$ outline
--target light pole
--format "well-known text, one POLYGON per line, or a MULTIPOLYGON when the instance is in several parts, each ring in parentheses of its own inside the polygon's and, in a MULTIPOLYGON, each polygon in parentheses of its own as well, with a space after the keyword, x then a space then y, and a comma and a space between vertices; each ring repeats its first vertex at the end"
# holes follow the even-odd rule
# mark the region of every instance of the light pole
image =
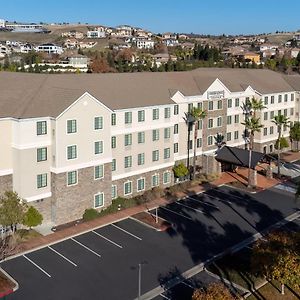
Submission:
POLYGON ((142 299, 141 298, 141 283, 142 269, 142 265, 144 265, 148 263, 145 261, 142 262, 141 261, 138 265, 138 300, 142 299))

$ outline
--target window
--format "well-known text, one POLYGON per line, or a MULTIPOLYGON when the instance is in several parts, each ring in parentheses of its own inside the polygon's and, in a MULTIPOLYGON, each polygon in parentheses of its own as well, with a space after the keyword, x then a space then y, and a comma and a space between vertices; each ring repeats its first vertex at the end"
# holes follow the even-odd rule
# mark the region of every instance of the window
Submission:
POLYGON ((138 143, 140 144, 145 142, 145 132, 138 132, 138 143))
POLYGON ((197 138, 197 148, 201 148, 202 146, 202 138, 197 138))
POLYGON ((125 124, 131 124, 132 122, 132 112, 125 112, 125 124))
POLYGON ((287 116, 287 109, 284 109, 284 116, 287 116))
POLYGON ((235 123, 239 123, 239 115, 235 115, 234 117, 235 123))
POLYGON ((127 168, 132 167, 132 156, 126 156, 124 159, 124 167, 127 168))
POLYGON ((94 196, 94 208, 96 208, 103 207, 104 205, 104 193, 99 193, 95 195, 94 196))
POLYGON ((111 168, 112 166, 112 171, 115 171, 116 169, 116 159, 112 159, 112 163, 111 168))
POLYGON ((176 105, 174 107, 174 115, 178 115, 179 113, 179 107, 180 106, 176 105))
POLYGON ((138 165, 144 165, 145 161, 145 154, 144 153, 140 153, 139 155, 138 153, 138 165))
POLYGON ((46 174, 41 174, 37 175, 37 188, 42 188, 47 186, 47 174, 45 173, 46 174))
POLYGON ((111 139, 111 146, 113 149, 116 148, 116 136, 112 136, 111 139))
POLYGON ((67 185, 69 186, 77 184, 77 171, 70 171, 72 172, 67 172, 67 185))
POLYGON ((274 117, 274 111, 271 111, 270 114, 270 119, 273 119, 274 117))
POLYGON ((203 126, 203 122, 204 121, 200 120, 196 123, 198 123, 197 126, 198 124, 198 129, 201 130, 203 126))
POLYGON ((268 112, 264 112, 264 120, 267 120, 268 118, 268 112))
POLYGON ((112 199, 116 199, 117 197, 117 186, 116 185, 112 185, 111 196, 112 194, 112 199))
POLYGON ((159 175, 157 174, 153 175, 152 176, 152 187, 160 186, 159 185, 159 175))
POLYGON ((165 119, 166 119, 170 118, 171 114, 171 110, 170 107, 168 107, 164 109, 164 115, 165 119))
POLYGON ((287 102, 288 100, 288 94, 285 94, 284 97, 284 102, 287 102))
POLYGON ((282 95, 278 95, 278 103, 281 103, 282 101, 282 95))
POLYGON ((213 126, 213 119, 211 118, 209 119, 208 120, 208 128, 212 128, 213 126))
POLYGON ((98 141, 94 143, 94 152, 96 155, 99 154, 103 153, 103 141, 98 141))
POLYGON ((238 131, 234 131, 234 138, 235 140, 239 138, 239 132, 238 131))
POLYGON ((69 134, 78 132, 77 131, 77 124, 76 120, 67 120, 67 133, 69 134))
POLYGON ((227 123, 228 125, 232 124, 232 116, 227 116, 227 123))
POLYGON ((222 100, 218 100, 217 105, 217 109, 222 109, 222 100))
POLYGON ((214 109, 213 107, 214 105, 213 106, 213 101, 209 101, 208 104, 208 110, 210 110, 210 111, 214 109))
POLYGON ((294 94, 291 94, 291 101, 294 101, 294 94))
POLYGON ((191 112, 193 109, 193 104, 191 103, 189 104, 188 105, 188 112, 191 112))
POLYGON ((209 146, 213 145, 213 136, 208 136, 207 139, 207 145, 209 146))
POLYGON ((144 110, 140 110, 139 112, 138 110, 138 122, 144 122, 145 120, 145 111, 144 110))
POLYGON ((128 195, 132 193, 132 181, 127 181, 129 182, 125 182, 124 185, 124 195, 128 195))
POLYGON ((239 98, 236 98, 235 101, 235 107, 239 107, 239 98))
POLYGON ((158 161, 159 159, 159 150, 156 150, 152 151, 152 161, 158 161))
POLYGON ((98 117, 100 116, 94 118, 94 129, 96 130, 103 129, 103 118, 102 116, 98 117))
POLYGON ((165 171, 163 174, 163 184, 167 184, 171 182, 171 172, 169 171, 165 171))
POLYGON ((218 117, 217 120, 217 126, 220 127, 222 126, 222 117, 218 117))
POLYGON ((132 134, 125 134, 124 139, 124 145, 127 146, 132 145, 132 134))
POLYGON ((227 132, 226 140, 229 141, 231 141, 231 132, 227 132))
POLYGON ((174 153, 178 153, 179 148, 178 147, 178 143, 174 143, 174 153))
POLYGON ((112 113, 111 118, 111 125, 114 126, 116 125, 116 114, 114 113, 112 113))
POLYGON ((272 125, 270 128, 270 134, 273 134, 274 132, 274 127, 272 125))
POLYGON ((229 108, 233 107, 232 106, 232 99, 228 99, 227 102, 228 109, 229 108))
POLYGON ((152 110, 152 114, 153 120, 158 120, 159 118, 159 109, 157 108, 152 110))
POLYGON ((43 135, 47 134, 47 122, 45 121, 39 121, 35 124, 37 124, 37 135, 43 135))
POLYGON ((187 143, 188 149, 191 149, 189 150, 193 149, 193 141, 191 140, 187 143))
POLYGON ((43 148, 38 148, 37 151, 37 162, 44 161, 48 160, 47 159, 47 148, 45 147, 43 148))
POLYGON ((271 104, 274 104, 275 100, 275 97, 273 96, 271 96, 271 104))
POLYGON ((263 135, 266 136, 267 135, 267 131, 268 131, 266 126, 263 130, 263 135))
POLYGON ((265 96, 264 99, 264 105, 268 105, 268 96, 265 96))
POLYGON ((157 129, 153 130, 152 131, 152 140, 155 141, 159 140, 159 130, 157 129))
POLYGON ((95 180, 100 179, 104 177, 104 165, 97 165, 99 166, 95 166, 94 169, 94 178, 95 180))
POLYGON ((290 115, 293 116, 294 114, 294 108, 290 108, 290 115))
POLYGON ((67 149, 67 158, 68 160, 72 159, 76 159, 77 157, 77 146, 75 145, 71 145, 73 146, 68 146, 67 149))
POLYGON ((165 139, 169 139, 170 137, 170 128, 164 128, 164 137, 165 139))
POLYGON ((200 102, 198 103, 197 104, 197 108, 202 110, 202 103, 200 102))
POLYGON ((170 157, 170 148, 165 148, 164 151, 164 159, 169 159, 170 157))
POLYGON ((137 180, 137 190, 138 192, 141 191, 145 190, 145 178, 141 178, 137 180))
POLYGON ((278 110, 278 115, 281 115, 281 110, 278 110))
POLYGON ((178 134, 178 124, 174 124, 174 134, 178 134))

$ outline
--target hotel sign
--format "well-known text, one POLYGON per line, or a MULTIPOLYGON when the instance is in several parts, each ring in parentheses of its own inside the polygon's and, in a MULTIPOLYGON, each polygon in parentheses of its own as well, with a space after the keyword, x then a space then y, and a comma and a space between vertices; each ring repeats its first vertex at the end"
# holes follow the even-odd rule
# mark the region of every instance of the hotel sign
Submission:
POLYGON ((223 99, 224 97, 224 90, 222 91, 215 91, 207 92, 207 98, 210 99, 223 99))

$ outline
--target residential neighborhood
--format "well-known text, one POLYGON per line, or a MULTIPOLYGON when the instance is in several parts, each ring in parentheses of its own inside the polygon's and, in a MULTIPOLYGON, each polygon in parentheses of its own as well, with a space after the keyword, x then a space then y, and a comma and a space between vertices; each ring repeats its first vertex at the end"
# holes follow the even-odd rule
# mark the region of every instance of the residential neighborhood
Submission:
MULTIPOLYGON (((87 15, 84 5, 77 13, 67 0, 61 0, 60 10, 41 11, 34 0, 30 0, 27 7, 22 4, 25 16, 11 12, 10 4, 5 4, 0 23, 0 299, 17 300, 91 299, 184 300, 294 300, 300 297, 300 77, 300 33, 293 18, 291 28, 284 19, 271 27, 260 21, 259 26, 243 24, 238 13, 250 17, 243 4, 239 7, 216 0, 223 14, 237 17, 231 22, 219 13, 216 19, 214 5, 209 4, 207 14, 198 20, 196 16, 202 5, 192 0, 188 17, 175 2, 171 7, 155 0, 152 7, 142 2, 134 8, 117 1, 118 10, 110 3, 93 3, 87 15), (29 14, 34 12, 49 21, 33 22, 29 14), (79 22, 67 16, 66 11, 75 16, 89 15, 79 22), (219 30, 210 31, 216 24, 219 30)), ((270 10, 279 15, 279 8, 271 6, 270 10)), ((261 4, 262 11, 266 11, 266 4, 261 4)))

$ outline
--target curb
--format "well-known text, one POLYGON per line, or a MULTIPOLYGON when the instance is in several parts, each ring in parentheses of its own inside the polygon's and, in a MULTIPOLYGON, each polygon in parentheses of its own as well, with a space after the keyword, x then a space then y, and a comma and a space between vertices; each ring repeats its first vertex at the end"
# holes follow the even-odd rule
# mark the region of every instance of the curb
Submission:
POLYGON ((0 272, 4 274, 10 281, 14 283, 15 287, 14 288, 7 291, 3 293, 0 293, 0 298, 4 297, 10 294, 11 294, 19 289, 19 285, 17 281, 4 270, 3 270, 0 265, 0 272))

